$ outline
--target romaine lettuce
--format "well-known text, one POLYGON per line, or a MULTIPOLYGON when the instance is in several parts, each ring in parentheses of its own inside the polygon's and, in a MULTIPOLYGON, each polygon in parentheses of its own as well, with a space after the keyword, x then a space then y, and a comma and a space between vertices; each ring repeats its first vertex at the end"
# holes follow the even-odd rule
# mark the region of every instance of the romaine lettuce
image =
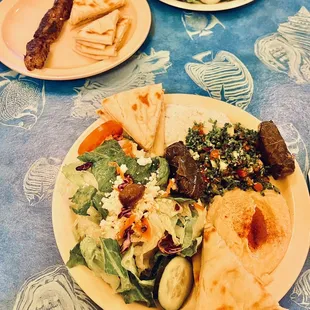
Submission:
POLYGON ((85 265, 86 267, 86 262, 81 252, 80 245, 80 243, 77 243, 75 247, 71 250, 70 251, 70 256, 69 260, 66 264, 67 267, 70 268, 74 267, 78 265, 85 265))
POLYGON ((74 204, 74 208, 73 206, 72 209, 76 214, 83 215, 88 215, 87 212, 88 209, 91 205, 91 201, 95 194, 96 194, 97 190, 96 188, 90 185, 88 186, 82 187, 77 190, 77 191, 71 199, 71 200, 74 204))

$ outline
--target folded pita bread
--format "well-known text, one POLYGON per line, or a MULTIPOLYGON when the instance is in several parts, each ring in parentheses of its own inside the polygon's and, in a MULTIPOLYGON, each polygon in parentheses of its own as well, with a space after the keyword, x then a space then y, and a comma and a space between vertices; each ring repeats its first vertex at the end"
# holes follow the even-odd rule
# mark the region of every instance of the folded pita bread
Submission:
POLYGON ((224 241, 219 235, 214 227, 210 225, 205 228, 204 235, 204 240, 202 252, 202 267, 199 279, 199 283, 196 310, 214 309, 245 310, 278 310, 283 309, 255 278, 252 274, 248 273, 236 256, 230 250, 224 241))
MULTIPOLYGON (((154 143, 162 110, 162 106, 164 97, 161 83, 155 85, 151 85, 119 93, 103 100, 102 104, 103 108, 98 111, 98 115, 107 113, 109 117, 121 123, 125 131, 142 147, 147 151, 151 149, 154 143)), ((164 145, 164 139, 160 142, 164 145)))
POLYGON ((104 44, 99 43, 95 43, 87 41, 80 40, 76 40, 76 43, 79 44, 84 45, 84 46, 96 49, 102 50, 106 48, 106 45, 104 44))
POLYGON ((111 45, 114 43, 116 32, 117 26, 120 16, 119 10, 114 10, 114 11, 103 17, 94 21, 85 27, 80 30, 75 37, 76 40, 80 40, 85 41, 107 45, 111 45))
POLYGON ((74 50, 80 54, 86 57, 98 60, 101 60, 117 56, 118 52, 118 51, 122 45, 127 31, 128 31, 130 24, 131 20, 128 18, 122 18, 117 25, 115 40, 113 45, 106 45, 105 48, 101 49, 94 48, 89 46, 89 44, 84 44, 84 40, 83 42, 79 41, 77 41, 74 50))
POLYGON ((74 0, 70 17, 70 23, 75 26, 83 24, 92 21, 109 13, 116 9, 120 8, 126 4, 126 0, 74 0))

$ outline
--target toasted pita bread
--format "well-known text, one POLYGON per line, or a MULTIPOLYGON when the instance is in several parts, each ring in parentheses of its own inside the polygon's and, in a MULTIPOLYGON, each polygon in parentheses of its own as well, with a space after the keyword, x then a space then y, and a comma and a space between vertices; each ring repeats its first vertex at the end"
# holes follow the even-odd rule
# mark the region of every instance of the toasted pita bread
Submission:
POLYGON ((96 49, 102 50, 106 48, 106 45, 104 44, 99 43, 95 43, 87 41, 80 40, 76 40, 76 43, 79 44, 84 45, 84 46, 96 49))
POLYGON ((243 191, 239 189, 235 189, 226 193, 222 196, 216 196, 213 203, 209 206, 207 217, 207 221, 212 224, 231 250, 238 256, 244 267, 258 279, 262 284, 266 285, 272 280, 271 273, 278 265, 287 251, 291 236, 291 225, 289 209, 283 196, 276 193, 272 190, 265 191, 263 197, 260 193, 253 191, 243 191))
POLYGON ((86 41, 96 43, 107 45, 111 45, 114 43, 116 32, 117 24, 119 20, 120 16, 119 10, 114 10, 114 11, 103 17, 94 21, 85 27, 80 30, 75 37, 76 40, 86 41))
POLYGON ((162 109, 163 97, 163 91, 161 83, 156 85, 151 85, 119 93, 103 100, 102 104, 103 108, 97 112, 100 114, 107 114, 113 119, 121 123, 125 131, 142 147, 147 151, 151 149, 154 143, 162 109))
POLYGON ((165 151, 165 147, 163 142, 165 139, 165 111, 166 109, 165 104, 166 103, 162 102, 161 112, 158 126, 156 134, 154 143, 150 151, 151 154, 154 154, 158 156, 163 156, 165 151))
POLYGON ((131 21, 129 18, 121 18, 121 19, 117 25, 115 40, 113 45, 106 46, 102 49, 94 48, 95 47, 90 47, 89 44, 84 44, 84 40, 83 42, 79 41, 76 41, 76 45, 74 49, 75 51, 84 56, 90 58, 98 60, 101 60, 117 56, 118 52, 118 51, 122 45, 127 31, 128 31, 131 21))
POLYGON ((252 274, 248 273, 236 256, 230 250, 223 239, 219 235, 213 226, 209 225, 205 228, 204 235, 204 240, 202 252, 202 267, 199 279, 199 285, 198 290, 196 310, 214 309, 245 310, 278 310, 283 309, 255 278, 252 274))
POLYGON ((74 0, 70 17, 70 21, 71 25, 75 26, 83 24, 92 21, 109 13, 116 9, 120 8, 126 4, 126 0, 74 0))

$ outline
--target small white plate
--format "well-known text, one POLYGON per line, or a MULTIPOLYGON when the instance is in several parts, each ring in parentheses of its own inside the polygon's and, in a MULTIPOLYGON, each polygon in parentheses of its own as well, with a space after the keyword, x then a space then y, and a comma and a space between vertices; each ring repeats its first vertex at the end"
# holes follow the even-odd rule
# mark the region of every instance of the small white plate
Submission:
MULTIPOLYGON (((310 201, 307 186, 302 173, 297 163, 296 169, 293 174, 281 181, 276 181, 276 185, 280 190, 287 202, 292 219, 293 230, 290 244, 286 254, 281 262, 272 274, 273 280, 267 288, 276 300, 280 300, 292 286, 299 274, 303 266, 308 253, 309 247, 310 207, 310 201)), ((71 184, 60 171, 57 178, 53 196, 52 216, 54 232, 57 245, 64 262, 68 261, 70 251, 76 244, 72 229, 75 218, 75 214, 71 211, 69 198, 74 194, 74 189, 71 184)), ((149 309, 145 306, 137 303, 126 305, 120 295, 113 293, 112 289, 100 278, 95 276, 93 272, 84 266, 78 266, 69 270, 71 274, 88 296, 101 307, 106 310, 144 310, 149 309)), ((232 123, 240 122, 244 127, 257 130, 260 121, 256 118, 240 108, 228 104, 211 98, 194 95, 180 94, 172 94, 170 95, 165 95, 165 102, 168 107, 174 105, 176 108, 189 107, 196 110, 206 109, 226 114, 232 123)), ((78 155, 77 151, 79 146, 86 136, 104 121, 100 119, 87 128, 84 132, 75 142, 65 158, 62 167, 70 163, 75 162, 78 155)), ((193 296, 184 306, 181 310, 189 310, 193 309, 192 302, 196 302, 193 296)), ((167 108, 166 120, 169 122, 178 122, 169 113, 167 108)))
POLYGON ((151 24, 151 13, 147 0, 128 0, 128 3, 120 11, 131 18, 131 25, 122 48, 120 50, 118 56, 102 61, 97 61, 87 58, 76 53, 71 49, 74 44, 74 36, 78 28, 72 30, 67 20, 58 39, 51 45, 51 49, 44 68, 39 70, 28 71, 24 64, 23 60, 26 49, 26 45, 31 39, 45 13, 53 6, 53 0, 5 0, 0 3, 0 61, 8 67, 24 75, 36 78, 50 80, 70 80, 92 76, 106 71, 115 67, 125 61, 138 50, 145 40, 149 32, 151 24))
POLYGON ((255 0, 240 0, 226 1, 220 2, 216 4, 196 4, 184 2, 177 0, 159 0, 162 2, 174 7, 195 11, 218 11, 227 10, 243 6, 254 1, 255 0))

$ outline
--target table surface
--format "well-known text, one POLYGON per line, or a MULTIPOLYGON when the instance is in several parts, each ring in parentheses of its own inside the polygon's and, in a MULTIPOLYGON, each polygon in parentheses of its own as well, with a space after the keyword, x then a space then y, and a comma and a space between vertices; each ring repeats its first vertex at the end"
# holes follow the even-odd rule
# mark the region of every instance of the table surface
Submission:
MULTIPOLYGON (((186 93, 210 96, 240 107, 262 120, 273 119, 279 127, 291 151, 295 155, 306 178, 309 167, 309 156, 307 151, 310 147, 309 130, 310 102, 310 0, 283 1, 279 0, 257 0, 252 4, 230 11, 211 13, 197 13, 170 7, 156 0, 149 0, 153 16, 152 28, 146 42, 134 56, 125 63, 112 71, 87 79, 61 82, 43 81, 28 78, 12 71, 0 63, 0 182, 1 186, 0 195, 1 214, 0 235, 0 309, 99 309, 84 293, 69 275, 61 259, 54 238, 51 216, 52 194, 56 176, 62 161, 72 144, 79 136, 96 118, 95 111, 103 98, 123 90, 161 81, 167 93, 186 93)), ((310 255, 296 282, 280 303, 284 307, 290 309, 310 309, 310 255)))

